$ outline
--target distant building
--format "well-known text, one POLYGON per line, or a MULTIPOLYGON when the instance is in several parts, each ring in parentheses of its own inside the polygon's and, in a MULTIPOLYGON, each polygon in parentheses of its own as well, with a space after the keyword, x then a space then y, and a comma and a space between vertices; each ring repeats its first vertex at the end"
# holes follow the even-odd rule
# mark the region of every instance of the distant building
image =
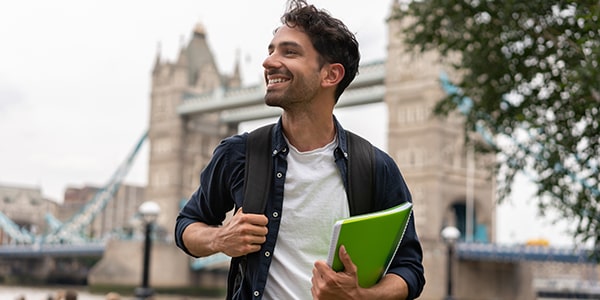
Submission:
POLYGON ((57 211, 56 218, 62 222, 66 222, 74 215, 82 209, 87 202, 91 200, 94 196, 102 188, 87 185, 79 188, 77 187, 67 187, 64 194, 64 199, 62 204, 57 211))
MULTIPOLYGON (((137 212, 138 208, 145 199, 146 187, 122 184, 113 199, 107 203, 103 210, 98 213, 92 222, 85 230, 89 237, 95 239, 101 239, 117 233, 130 230, 132 226, 132 220, 137 212)), ((63 222, 66 222, 82 210, 92 200, 102 188, 91 186, 85 186, 80 188, 72 187, 68 187, 65 192, 64 201, 57 211, 57 218, 63 222)))
MULTIPOLYGON (((47 213, 55 214, 57 207, 57 203, 42 196, 40 187, 34 187, 0 184, 0 211, 13 222, 21 228, 36 234, 42 233, 46 231, 48 227, 45 218, 47 213)), ((10 237, 0 226, 0 244, 6 244, 12 242, 10 237)))

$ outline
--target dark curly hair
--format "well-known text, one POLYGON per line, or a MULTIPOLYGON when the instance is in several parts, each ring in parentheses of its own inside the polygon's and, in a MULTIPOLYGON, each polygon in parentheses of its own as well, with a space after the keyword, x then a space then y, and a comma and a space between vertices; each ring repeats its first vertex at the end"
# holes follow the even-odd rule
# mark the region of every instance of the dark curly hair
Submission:
POLYGON ((314 5, 310 5, 304 0, 289 0, 287 10, 281 18, 281 23, 291 27, 299 27, 308 35, 315 49, 320 55, 320 62, 321 66, 325 63, 338 63, 342 64, 345 70, 344 76, 336 88, 335 95, 336 102, 344 91, 353 80, 358 73, 358 69, 360 58, 358 42, 353 34, 342 21, 331 16, 327 11, 317 9, 314 5))

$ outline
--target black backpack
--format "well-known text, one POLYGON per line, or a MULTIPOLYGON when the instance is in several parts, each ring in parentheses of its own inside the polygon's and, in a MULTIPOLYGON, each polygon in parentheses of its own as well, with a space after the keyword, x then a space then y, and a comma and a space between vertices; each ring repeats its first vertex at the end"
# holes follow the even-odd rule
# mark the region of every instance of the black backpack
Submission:
MULTIPOLYGON (((273 159, 271 151, 272 141, 272 130, 274 123, 259 128, 249 133, 246 144, 246 150, 243 209, 244 213, 264 214, 271 185, 273 159)), ((374 175, 375 169, 374 156, 374 148, 370 142, 351 132, 346 131, 348 142, 348 196, 350 215, 355 215, 372 212, 374 207, 374 175)), ((245 277, 247 257, 243 256, 232 258, 228 276, 227 295, 226 299, 232 299, 245 277)))

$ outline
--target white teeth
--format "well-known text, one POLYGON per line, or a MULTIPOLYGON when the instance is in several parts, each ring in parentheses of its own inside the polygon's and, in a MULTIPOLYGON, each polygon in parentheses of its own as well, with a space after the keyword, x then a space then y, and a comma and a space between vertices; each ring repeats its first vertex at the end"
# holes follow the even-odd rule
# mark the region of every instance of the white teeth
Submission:
POLYGON ((274 79, 271 79, 267 82, 270 84, 274 84, 283 82, 287 81, 286 79, 278 78, 274 79))

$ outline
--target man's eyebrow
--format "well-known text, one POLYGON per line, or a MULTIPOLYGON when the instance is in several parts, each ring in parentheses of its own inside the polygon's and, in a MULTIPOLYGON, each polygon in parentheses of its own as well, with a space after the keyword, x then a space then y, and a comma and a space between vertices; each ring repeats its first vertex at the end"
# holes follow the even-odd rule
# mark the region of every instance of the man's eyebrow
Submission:
MULTIPOLYGON (((284 41, 277 44, 277 46, 282 47, 287 47, 302 48, 302 47, 299 43, 292 41, 284 41)), ((270 45, 269 43, 268 49, 271 50, 275 48, 276 46, 275 44, 271 43, 270 45)))

